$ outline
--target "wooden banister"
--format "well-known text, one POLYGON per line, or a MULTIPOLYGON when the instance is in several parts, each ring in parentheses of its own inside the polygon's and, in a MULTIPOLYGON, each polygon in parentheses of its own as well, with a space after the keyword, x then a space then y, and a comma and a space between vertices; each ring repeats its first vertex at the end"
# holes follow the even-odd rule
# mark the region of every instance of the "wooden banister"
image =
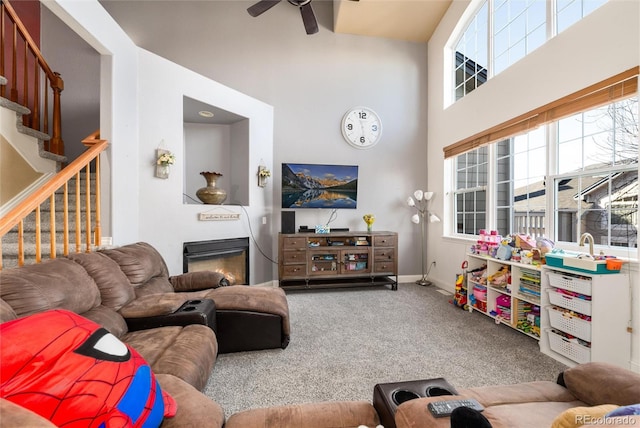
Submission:
POLYGON ((9 95, 4 86, 0 87, 0 96, 7 97, 12 101, 22 105, 30 109, 31 113, 24 121, 24 125, 36 130, 50 135, 50 141, 44 146, 47 150, 55 154, 64 155, 64 144, 61 134, 61 106, 60 95, 64 88, 64 83, 59 73, 53 72, 47 63, 35 42, 18 16, 8 0, 1 0, 1 9, 0 30, 2 39, 0 43, 0 74, 8 80, 9 95), (22 90, 21 97, 18 89, 19 85, 18 66, 19 61, 23 63, 22 90), (51 118, 52 129, 49 129, 49 114, 48 95, 49 91, 53 94, 51 118), (6 37, 8 37, 7 18, 11 26, 11 45, 7 44, 6 37), (44 75, 45 87, 41 92, 40 77, 41 71, 44 75), (9 58, 5 58, 5 46, 10 46, 9 58), (24 45, 24 50, 19 52, 18 43, 19 39, 24 45), (11 76, 7 75, 7 62, 10 62, 11 76), (33 82, 28 78, 33 73, 33 82))
MULTIPOLYGON (((108 141, 100 139, 99 130, 81 142, 88 147, 86 151, 53 177, 40 188, 0 219, 0 239, 17 226, 18 242, 18 250, 17 263, 21 267, 24 263, 24 219, 34 212, 35 218, 35 258, 37 264, 42 260, 42 248, 41 205, 48 200, 50 204, 49 231, 49 258, 55 258, 57 253, 55 195, 58 190, 62 189, 63 206, 62 214, 63 230, 63 255, 68 255, 70 251, 69 240, 70 232, 75 231, 75 252, 90 252, 92 247, 100 245, 101 238, 100 213, 101 208, 100 199, 100 155, 108 146, 108 141), (69 217, 69 182, 75 178, 75 207, 76 211, 75 221, 72 225, 69 217), (81 229, 81 213, 85 214, 85 238, 83 247, 81 229), (91 195, 91 170, 92 164, 95 177, 95 193, 91 195), (83 202, 80 191, 81 181, 84 175, 86 194, 83 202), (91 207, 92 196, 95 202, 91 207), (95 214, 92 219, 92 210, 95 214)), ((0 247, 0 271, 3 265, 3 255, 0 247)))

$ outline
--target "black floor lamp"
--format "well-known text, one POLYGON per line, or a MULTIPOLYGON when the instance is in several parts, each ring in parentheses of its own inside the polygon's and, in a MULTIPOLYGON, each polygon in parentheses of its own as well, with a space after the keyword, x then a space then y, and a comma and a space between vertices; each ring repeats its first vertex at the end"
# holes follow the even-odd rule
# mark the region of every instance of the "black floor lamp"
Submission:
POLYGON ((415 207, 418 212, 411 217, 411 221, 416 224, 419 224, 421 229, 422 273, 421 279, 417 280, 416 284, 423 286, 427 286, 432 285, 432 282, 428 280, 428 270, 426 273, 425 271, 426 249, 425 248, 428 230, 426 226, 427 218, 430 223, 440 222, 440 218, 429 210, 430 202, 434 196, 434 192, 428 192, 420 190, 416 190, 413 195, 413 197, 408 197, 407 204, 411 207, 415 207))

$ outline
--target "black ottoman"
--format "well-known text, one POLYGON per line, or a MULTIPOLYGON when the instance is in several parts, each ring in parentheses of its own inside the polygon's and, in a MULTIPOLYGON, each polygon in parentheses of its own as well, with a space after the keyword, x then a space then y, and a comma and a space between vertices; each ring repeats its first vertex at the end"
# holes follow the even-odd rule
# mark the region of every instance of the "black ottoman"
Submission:
POLYGON ((459 395, 453 386, 448 383, 444 378, 433 378, 435 379, 419 380, 379 384, 374 386, 373 404, 380 418, 381 424, 386 428, 395 428, 395 413, 399 405, 406 401, 418 398, 448 395, 459 395))

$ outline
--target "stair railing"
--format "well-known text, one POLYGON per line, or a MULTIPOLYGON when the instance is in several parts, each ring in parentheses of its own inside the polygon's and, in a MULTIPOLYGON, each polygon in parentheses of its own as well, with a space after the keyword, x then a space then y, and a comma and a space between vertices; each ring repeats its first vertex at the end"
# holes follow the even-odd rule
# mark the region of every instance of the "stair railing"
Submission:
POLYGON ((64 83, 59 73, 53 72, 45 60, 42 54, 8 0, 1 0, 0 21, 0 75, 7 79, 7 85, 0 85, 0 96, 26 107, 30 110, 30 114, 23 117, 23 125, 49 135, 51 140, 45 142, 45 150, 58 155, 64 155, 64 143, 61 136, 61 115, 60 94, 64 88, 64 83), (50 103, 52 110, 51 115, 49 111, 50 103), (48 100, 51 92, 52 100, 48 100))
MULTIPOLYGON (((24 252, 24 221, 31 213, 35 213, 35 262, 39 264, 42 260, 42 234, 41 205, 48 200, 50 204, 49 258, 54 259, 58 254, 56 227, 55 195, 58 190, 62 189, 63 199, 62 219, 63 223, 62 253, 65 257, 71 252, 91 252, 94 246, 99 246, 101 241, 100 168, 100 154, 108 147, 108 141, 100 139, 99 130, 82 141, 88 149, 36 191, 28 198, 23 201, 0 220, 0 239, 15 227, 18 226, 18 266, 23 266, 25 261, 24 252), (69 219, 69 211, 70 181, 75 178, 74 190, 75 194, 75 220, 69 219), (91 203, 92 198, 90 182, 92 164, 95 177, 94 207, 91 203), (75 232, 75 245, 73 250, 69 241, 70 232, 75 232), (82 225, 81 214, 85 215, 85 223, 84 244, 82 240, 82 225), (83 201, 81 197, 81 187, 83 174, 85 182, 85 196, 83 201), (92 209, 95 213, 95 219, 91 217, 92 209)), ((3 264, 2 248, 0 242, 0 271, 3 264)))

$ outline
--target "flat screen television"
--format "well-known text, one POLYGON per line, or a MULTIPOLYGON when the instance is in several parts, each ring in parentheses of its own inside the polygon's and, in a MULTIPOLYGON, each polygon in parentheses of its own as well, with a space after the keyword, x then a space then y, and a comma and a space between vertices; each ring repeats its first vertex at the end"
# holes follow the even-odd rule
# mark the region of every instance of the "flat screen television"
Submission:
POLYGON ((353 165, 303 164, 295 163, 282 163, 282 208, 325 208, 332 209, 336 208, 357 209, 358 166, 353 165))

